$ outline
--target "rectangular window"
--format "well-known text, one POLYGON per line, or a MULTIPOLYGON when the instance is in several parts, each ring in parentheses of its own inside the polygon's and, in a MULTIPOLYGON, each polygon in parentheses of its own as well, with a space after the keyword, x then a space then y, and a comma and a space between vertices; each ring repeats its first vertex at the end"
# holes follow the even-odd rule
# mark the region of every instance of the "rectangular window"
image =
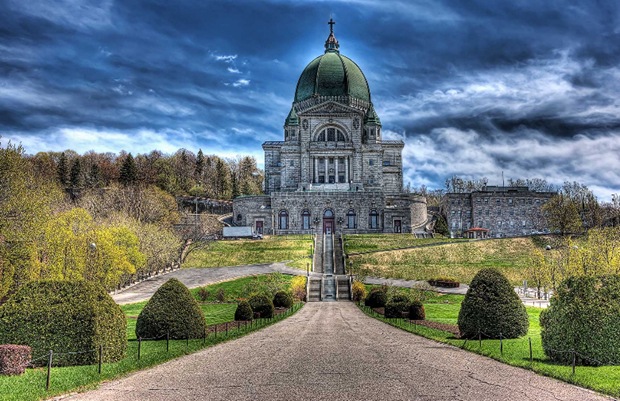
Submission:
POLYGON ((290 166, 293 167, 294 167, 295 164, 293 160, 290 161, 290 166))
POLYGON ((384 160, 383 162, 383 166, 390 166, 391 164, 389 160, 384 160))
POLYGON ((302 229, 305 230, 309 230, 310 228, 310 216, 308 215, 303 215, 302 218, 302 229))
POLYGON ((356 228, 356 216, 354 215, 349 215, 347 218, 348 222, 347 223, 347 228, 352 229, 356 228))
POLYGON ((378 216, 373 214, 371 214, 370 219, 370 227, 371 229, 375 229, 378 228, 378 216))
POLYGON ((374 160, 373 159, 369 159, 369 165, 372 165, 370 166, 374 165, 374 160))

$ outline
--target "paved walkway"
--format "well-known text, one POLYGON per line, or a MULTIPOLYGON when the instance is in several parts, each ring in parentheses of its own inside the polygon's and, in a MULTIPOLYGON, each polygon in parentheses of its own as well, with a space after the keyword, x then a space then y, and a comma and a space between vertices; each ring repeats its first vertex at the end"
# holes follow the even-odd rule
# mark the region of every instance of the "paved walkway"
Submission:
POLYGON ((159 287, 171 278, 176 278, 189 288, 194 288, 219 282, 232 280, 247 276, 272 273, 277 272, 293 275, 305 275, 307 271, 288 267, 283 263, 272 263, 274 264, 252 265, 230 267, 208 268, 196 268, 180 269, 166 274, 155 276, 115 294, 111 297, 119 304, 123 304, 139 302, 149 299, 159 287))
MULTIPOLYGON (((253 275, 266 274, 276 272, 293 275, 305 275, 307 271, 288 267, 283 263, 273 263, 271 264, 238 266, 234 267, 204 268, 196 268, 180 269, 166 274, 155 276, 117 293, 112 296, 115 301, 120 304, 139 302, 149 299, 161 285, 171 278, 177 278, 189 288, 193 288, 253 275)), ((413 281, 367 277, 365 283, 369 284, 384 284, 410 288, 427 283, 422 281, 413 281)), ((462 284, 459 288, 435 288, 438 292, 465 294, 468 287, 462 284)))
POLYGON ((308 303, 300 312, 284 321, 249 335, 102 385, 100 389, 68 398, 72 400, 122 401, 149 400, 352 400, 485 401, 586 401, 612 400, 577 387, 548 378, 443 344, 437 343, 405 332, 366 316, 350 302, 308 303))

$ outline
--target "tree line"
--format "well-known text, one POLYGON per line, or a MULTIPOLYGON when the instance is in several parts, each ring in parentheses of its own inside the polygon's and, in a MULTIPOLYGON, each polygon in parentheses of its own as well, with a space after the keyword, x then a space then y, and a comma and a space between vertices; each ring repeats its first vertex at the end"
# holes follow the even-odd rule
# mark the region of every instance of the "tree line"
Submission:
POLYGON ((57 181, 61 187, 74 190, 102 188, 115 184, 127 186, 155 186, 174 196, 188 195, 206 197, 214 199, 229 200, 240 195, 254 195, 262 193, 263 173, 257 166, 256 160, 248 155, 227 159, 214 155, 205 155, 201 149, 196 154, 186 149, 180 149, 170 156, 155 150, 147 154, 134 155, 121 151, 118 155, 113 153, 98 153, 91 151, 81 155, 71 150, 60 152, 41 152, 28 157, 36 173, 50 180, 57 181))

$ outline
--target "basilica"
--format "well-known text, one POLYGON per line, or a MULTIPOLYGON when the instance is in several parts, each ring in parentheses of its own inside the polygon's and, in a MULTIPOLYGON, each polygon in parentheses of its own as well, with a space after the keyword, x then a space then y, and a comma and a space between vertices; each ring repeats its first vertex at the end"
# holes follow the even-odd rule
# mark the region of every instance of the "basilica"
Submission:
POLYGON ((426 198, 403 192, 402 140, 383 140, 381 121, 374 108, 368 83, 360 67, 352 60, 341 54, 333 28, 334 22, 330 20, 330 31, 323 54, 313 59, 302 71, 297 84, 291 109, 284 122, 283 141, 269 141, 264 143, 265 181, 264 195, 237 197, 233 203, 233 225, 250 227, 258 234, 342 233, 409 233, 423 230, 427 220, 426 198))

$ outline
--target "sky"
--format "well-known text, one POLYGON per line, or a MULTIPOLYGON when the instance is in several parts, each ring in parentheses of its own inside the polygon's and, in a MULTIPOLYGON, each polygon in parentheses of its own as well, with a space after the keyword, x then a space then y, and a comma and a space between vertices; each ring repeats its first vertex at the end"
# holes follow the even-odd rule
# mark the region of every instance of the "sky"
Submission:
POLYGON ((454 174, 467 179, 487 178, 490 185, 502 185, 502 178, 543 178, 557 186, 568 180, 584 183, 603 201, 620 191, 620 1, 419 0, 263 1, 177 0, 0 0, 0 143, 21 143, 29 154, 70 149, 78 151, 147 153, 154 149, 172 154, 180 148, 228 157, 251 155, 263 164, 262 142, 283 139, 283 123, 290 109, 299 75, 311 60, 321 54, 330 29, 326 22, 333 16, 340 52, 359 64, 370 85, 373 104, 382 121, 384 139, 403 139, 404 180, 414 187, 443 188, 445 180, 454 174))

